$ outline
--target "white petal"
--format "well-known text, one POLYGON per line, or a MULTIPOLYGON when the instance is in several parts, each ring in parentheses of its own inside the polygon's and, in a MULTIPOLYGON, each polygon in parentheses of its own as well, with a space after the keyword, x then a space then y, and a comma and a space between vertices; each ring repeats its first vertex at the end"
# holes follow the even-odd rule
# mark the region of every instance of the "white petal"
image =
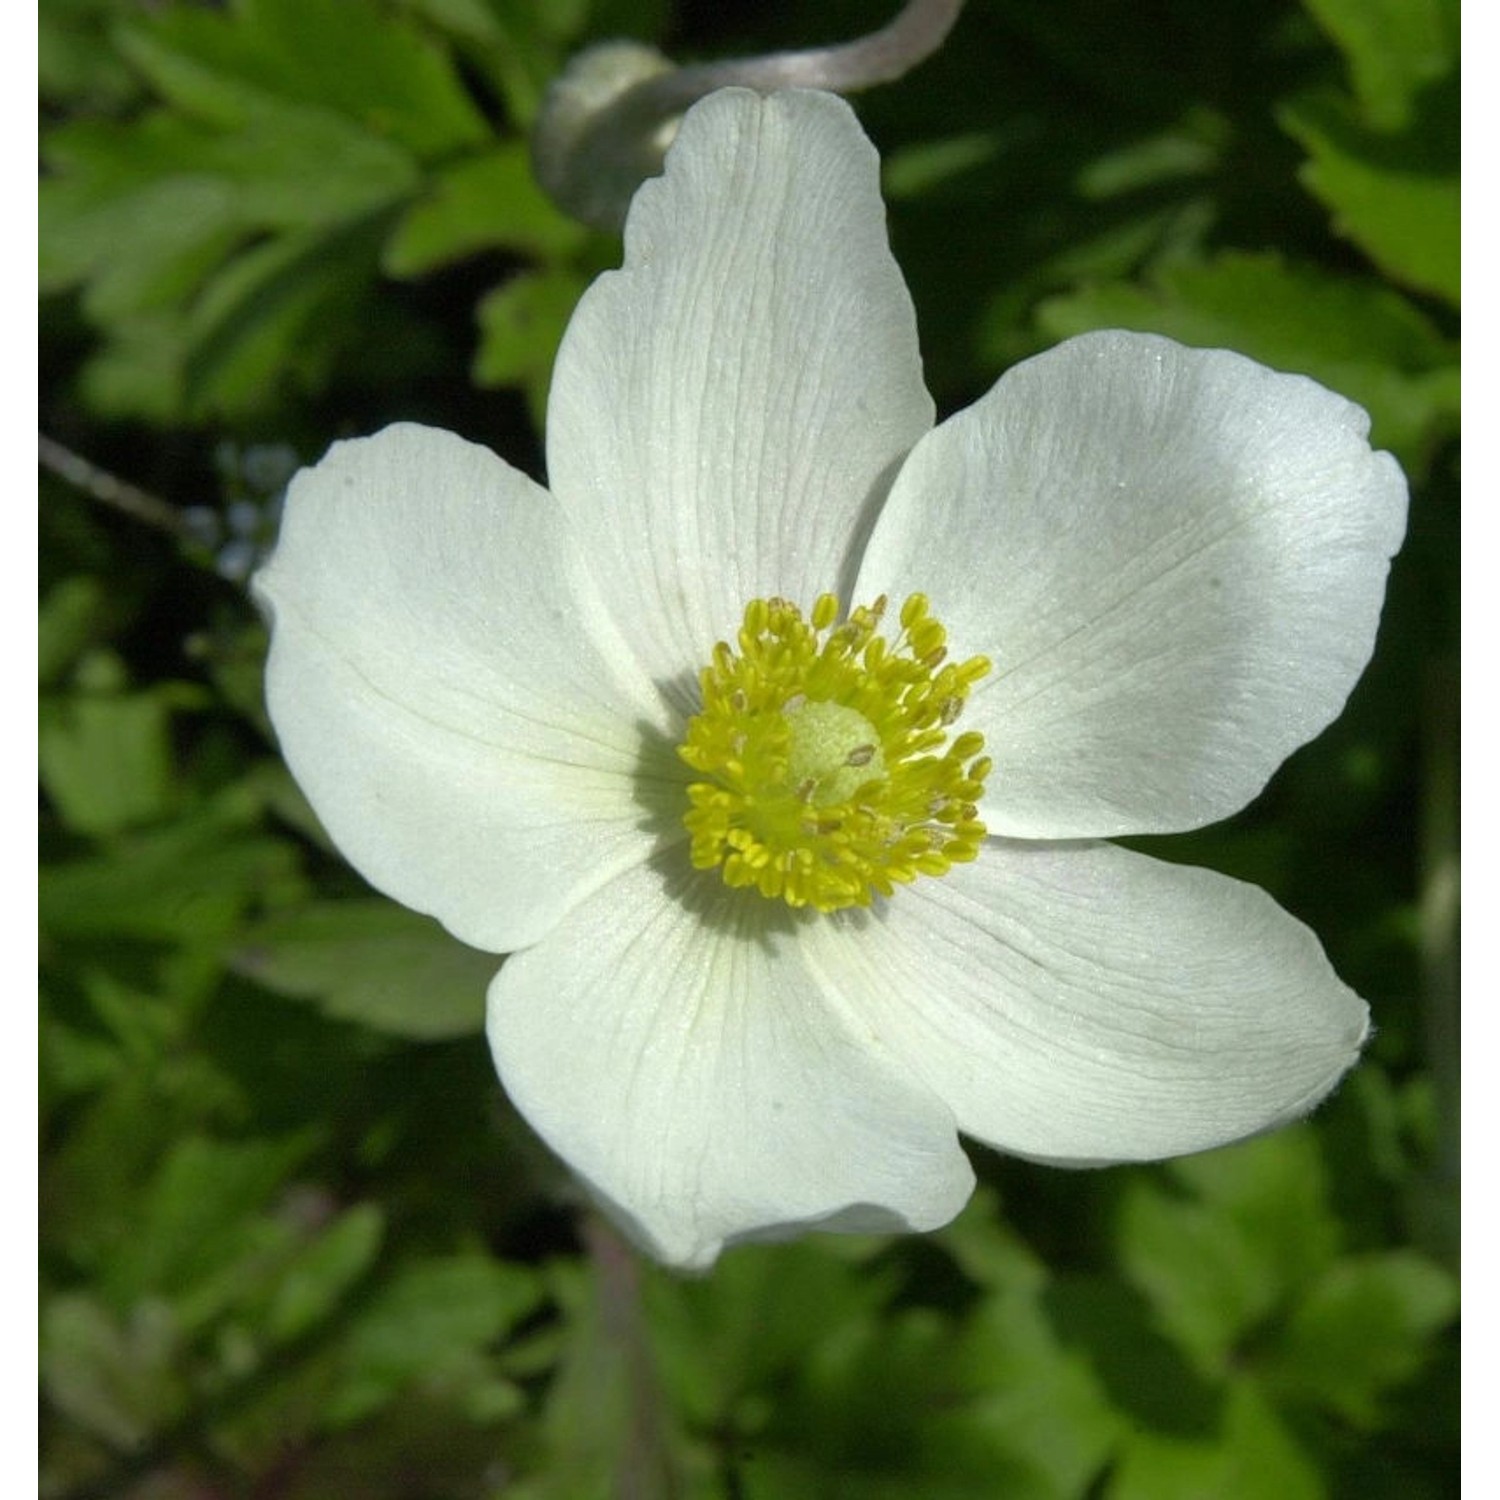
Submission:
POLYGON ((639 1240, 664 1261, 705 1266, 732 1240, 782 1237, 807 1229, 886 1230, 935 1228, 961 1209, 974 1183, 949 1111, 920 1086, 902 1081, 838 1023, 800 959, 798 937, 807 924, 752 892, 731 892, 708 873, 650 867, 629 870, 570 914, 542 943, 509 959, 490 990, 489 1037, 501 1078, 517 1107, 639 1240))
POLYGON ((623 631, 656 677, 680 687, 706 661, 715 641, 732 637, 749 598, 778 594, 807 608, 822 591, 847 592, 862 539, 900 459, 931 425, 933 409, 922 383, 914 311, 887 243, 875 153, 846 103, 825 94, 783 93, 767 99, 735 89, 716 93, 687 113, 663 176, 641 187, 626 225, 624 267, 595 281, 572 319, 554 371, 548 419, 548 464, 552 492, 586 518, 592 565, 623 631))
POLYGON ((535 940, 564 910, 620 867, 650 854, 653 777, 681 778, 668 751, 659 756, 661 705, 644 679, 631 680, 629 653, 611 646, 596 603, 571 560, 572 543, 561 512, 544 490, 482 448, 434 429, 397 425, 370 439, 341 443, 291 485, 277 551, 255 584, 274 621, 266 681, 269 706, 288 764, 341 851, 374 885, 409 907, 438 916, 460 939, 500 952, 535 940))
POLYGON ((984 811, 990 831, 1034 838, 1189 829, 1231 814, 1255 796, 1284 757, 1335 718, 1372 652, 1389 559, 1403 535, 1407 491, 1395 460, 1369 450, 1365 413, 1304 377, 1277 374, 1229 352, 1192 350, 1148 335, 1115 332, 1081 336, 1008 372, 985 398, 937 429, 912 453, 873 536, 856 593, 926 591, 957 653, 989 655, 995 668, 975 693, 962 727, 983 730, 995 766, 984 811))
POLYGON ((853 1025, 856 1017, 869 1044, 887 1049, 952 1106, 962 1131, 1008 1152, 1063 1164, 1154 1159, 1221 1145, 1298 1117, 1319 1102, 1356 1058, 1369 1026, 1365 1004, 1336 978, 1313 935, 1258 889, 1208 871, 1172 865, 1107 844, 1026 844, 990 839, 975 863, 904 890, 874 913, 848 913, 814 931, 807 950, 853 1025))

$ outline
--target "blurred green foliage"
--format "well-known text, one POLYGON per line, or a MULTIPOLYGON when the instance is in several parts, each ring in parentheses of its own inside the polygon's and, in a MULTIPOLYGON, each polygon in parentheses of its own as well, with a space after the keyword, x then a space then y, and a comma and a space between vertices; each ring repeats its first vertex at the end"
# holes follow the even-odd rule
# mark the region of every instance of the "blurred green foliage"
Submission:
POLYGON ((879 25, 890 8, 853 0, 804 7, 607 0, 42 0, 42 425, 56 440, 167 501, 183 524, 155 529, 113 507, 107 485, 43 474, 41 532, 43 1494, 52 1497, 432 1497, 933 1500, 1427 1500, 1456 1493, 1454 713, 1457 372, 1457 7, 1448 0, 973 0, 946 50, 908 79, 859 101, 885 159, 893 238, 918 306, 931 386, 945 412, 976 396, 1013 360, 1090 326, 1147 328, 1308 373, 1364 404, 1414 484, 1410 539, 1395 568, 1379 654, 1339 725, 1293 759, 1254 808, 1223 827, 1148 847, 1259 881, 1318 930, 1342 974, 1371 1000, 1380 1032, 1360 1068, 1315 1120, 1261 1141, 1159 1167, 1064 1175, 979 1152, 982 1191, 955 1225, 931 1238, 740 1249, 697 1282, 641 1265, 577 1198, 503 1101, 478 1033, 490 960, 369 893, 335 857, 276 756, 258 696, 265 638, 241 587, 289 469, 340 435, 404 416, 462 430, 536 472, 548 370, 573 303, 619 245, 562 217, 530 182, 525 134, 548 78, 584 43, 629 34, 685 60, 825 42, 879 25))

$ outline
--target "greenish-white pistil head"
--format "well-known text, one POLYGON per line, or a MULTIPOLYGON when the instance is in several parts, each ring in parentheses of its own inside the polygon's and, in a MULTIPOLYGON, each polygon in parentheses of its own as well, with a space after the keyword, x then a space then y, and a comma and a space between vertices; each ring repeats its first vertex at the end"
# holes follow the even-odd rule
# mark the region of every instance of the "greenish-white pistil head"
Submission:
POLYGON ((887 601, 855 609, 841 625, 835 595, 819 597, 808 619, 785 599, 755 599, 747 606, 735 649, 721 641, 700 676, 703 708, 690 722, 678 755, 705 778, 690 785, 685 825, 692 835, 692 861, 699 869, 719 869, 726 885, 755 887, 765 897, 826 911, 864 904, 921 875, 937 875, 976 857, 985 831, 976 807, 989 767, 978 732, 948 736, 971 688, 990 668, 984 656, 949 663, 944 626, 929 615, 925 596, 910 595, 900 612, 900 634, 891 642, 879 633, 887 601))
POLYGON ((803 702, 799 705, 788 704, 782 711, 789 729, 788 779, 797 789, 798 796, 811 806, 821 807, 849 800, 862 786, 885 778, 885 759, 876 729, 860 712, 839 702, 803 702))

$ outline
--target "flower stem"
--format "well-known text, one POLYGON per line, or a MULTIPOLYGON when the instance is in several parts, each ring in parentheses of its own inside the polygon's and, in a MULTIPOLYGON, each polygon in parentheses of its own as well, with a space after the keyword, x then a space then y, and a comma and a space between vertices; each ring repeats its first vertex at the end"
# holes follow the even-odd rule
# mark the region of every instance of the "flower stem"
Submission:
POLYGON ((571 215, 598 228, 619 230, 636 188, 659 170, 680 116, 689 106, 720 88, 739 86, 765 94, 788 88, 815 88, 844 93, 899 79, 940 47, 957 19, 965 0, 910 0, 885 27, 855 40, 824 47, 677 68, 653 50, 626 44, 605 44, 580 54, 548 91, 533 136, 533 163, 539 184, 571 215))
POLYGON ((939 49, 958 17, 965 0, 909 0, 900 13, 884 27, 858 39, 828 47, 778 53, 678 69, 640 86, 638 91, 656 107, 658 120, 683 109, 716 89, 731 86, 747 87, 766 94, 784 88, 816 88, 843 93, 897 80, 939 49))

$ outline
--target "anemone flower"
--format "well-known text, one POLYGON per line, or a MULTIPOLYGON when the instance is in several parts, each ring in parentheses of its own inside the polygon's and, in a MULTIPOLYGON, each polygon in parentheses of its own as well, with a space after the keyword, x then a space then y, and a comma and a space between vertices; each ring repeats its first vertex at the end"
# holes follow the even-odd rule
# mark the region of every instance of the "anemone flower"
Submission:
POLYGON ((722 92, 687 114, 664 171, 633 202, 620 270, 601 276, 578 304, 556 362, 547 427, 550 492, 481 446, 410 424, 339 445, 291 485, 279 547, 255 585, 272 621, 268 705, 289 765, 341 851, 378 888, 505 960, 489 992, 488 1035, 501 1079, 520 1111, 636 1240, 666 1262, 703 1267, 728 1243, 804 1232, 932 1229, 958 1213, 974 1183, 959 1135, 1032 1160, 1075 1166, 1159 1158, 1231 1142, 1306 1113, 1354 1062, 1368 1029, 1366 1005, 1337 979, 1313 935, 1254 887, 1102 841, 1199 827, 1243 808, 1286 756, 1335 717, 1372 652, 1389 560, 1405 527, 1405 482, 1391 457, 1370 451, 1365 413, 1308 379, 1132 332, 1084 335, 1009 370, 983 398, 939 425, 923 384, 913 307, 887 243, 876 155, 846 104, 826 94, 722 92))

